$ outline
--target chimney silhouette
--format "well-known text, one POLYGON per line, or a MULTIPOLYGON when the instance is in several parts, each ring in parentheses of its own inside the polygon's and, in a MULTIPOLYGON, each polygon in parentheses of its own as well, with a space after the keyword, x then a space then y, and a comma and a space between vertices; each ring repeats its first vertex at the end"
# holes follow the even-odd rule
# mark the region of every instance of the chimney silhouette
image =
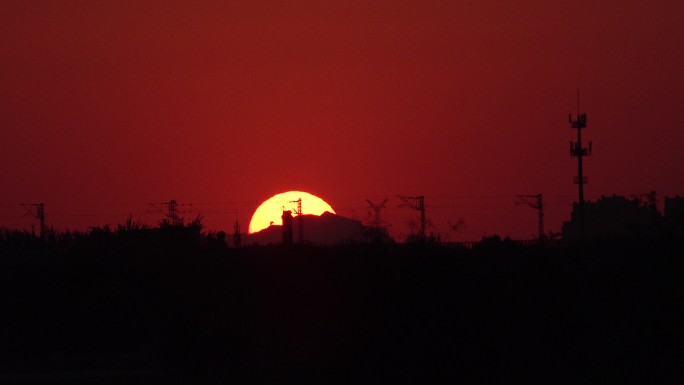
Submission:
POLYGON ((292 212, 288 210, 284 210, 282 216, 282 224, 283 222, 282 230, 283 244, 287 245, 291 245, 293 242, 293 221, 292 212))

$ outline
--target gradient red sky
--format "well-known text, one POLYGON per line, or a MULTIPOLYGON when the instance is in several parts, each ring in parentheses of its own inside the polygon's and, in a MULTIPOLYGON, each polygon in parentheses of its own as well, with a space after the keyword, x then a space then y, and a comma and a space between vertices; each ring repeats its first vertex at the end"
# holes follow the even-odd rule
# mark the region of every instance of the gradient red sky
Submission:
MULTIPOLYGON (((425 195, 431 223, 452 240, 475 240, 492 233, 530 239, 536 231, 536 212, 514 204, 516 194, 545 194, 547 230, 559 231, 577 193, 572 181, 577 166, 567 147, 574 134, 567 121, 568 112, 576 113, 576 88, 581 90, 581 108, 589 117, 584 137, 593 141, 595 154, 586 161, 588 199, 611 194, 630 195, 656 190, 660 197, 684 193, 684 22, 684 3, 677 1, 375 1, 110 1, 4 1, 0 2, 0 187, 0 226, 29 228, 33 222, 18 204, 45 201, 48 225, 75 228, 122 222, 128 214, 152 224, 160 215, 147 213, 147 203, 174 200, 193 204, 189 218, 202 213, 209 229, 231 231, 236 212, 244 230, 257 203, 278 192, 299 188, 323 197, 340 215, 365 217, 367 197, 376 200, 397 195, 425 195), (463 218, 467 225, 461 233, 449 233, 447 222, 463 218)), ((406 222, 416 216, 393 200, 385 214, 396 236, 408 233, 406 222)))

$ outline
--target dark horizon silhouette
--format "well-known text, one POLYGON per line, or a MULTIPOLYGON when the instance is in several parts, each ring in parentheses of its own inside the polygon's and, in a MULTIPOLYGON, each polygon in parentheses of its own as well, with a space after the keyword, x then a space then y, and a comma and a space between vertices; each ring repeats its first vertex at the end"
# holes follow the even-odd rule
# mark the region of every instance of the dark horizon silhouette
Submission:
POLYGON ((205 232, 200 219, 184 224, 163 223, 153 228, 129 221, 114 228, 94 228, 85 233, 49 233, 42 239, 23 232, 0 233, 0 280, 4 315, 0 320, 1 354, 0 377, 4 383, 162 383, 369 382, 516 381, 553 383, 649 381, 664 383, 680 379, 684 331, 679 325, 684 316, 681 301, 684 285, 678 275, 684 266, 684 239, 614 238, 567 244, 525 244, 492 236, 468 248, 420 242, 393 245, 369 241, 342 245, 273 245, 229 247, 224 233, 205 232))

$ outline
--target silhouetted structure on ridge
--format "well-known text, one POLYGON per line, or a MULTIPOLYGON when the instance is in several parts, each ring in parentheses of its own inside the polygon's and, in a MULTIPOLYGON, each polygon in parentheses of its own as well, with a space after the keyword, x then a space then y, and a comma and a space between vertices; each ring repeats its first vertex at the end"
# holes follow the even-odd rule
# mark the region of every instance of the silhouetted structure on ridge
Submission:
POLYGON ((384 199, 381 203, 375 203, 366 198, 366 200, 369 206, 373 211, 371 221, 374 231, 374 242, 380 242, 382 238, 382 232, 381 230, 384 222, 381 218, 381 212, 387 203, 388 199, 384 199))
POLYGON ((299 243, 302 244, 304 243, 304 224, 302 206, 302 200, 300 197, 299 199, 289 202, 291 203, 295 203, 296 205, 294 209, 294 214, 296 214, 297 221, 298 225, 298 233, 299 243))
POLYGON ((676 239, 684 240, 684 197, 675 196, 671 198, 665 196, 664 203, 664 223, 668 234, 667 235, 676 239))
MULTIPOLYGON (((375 229, 369 226, 364 226, 360 221, 348 218, 327 212, 319 216, 315 215, 304 215, 307 225, 307 234, 306 243, 314 245, 329 245, 352 244, 368 243, 377 239, 375 229)), ((262 230, 248 235, 242 243, 253 245, 263 245, 284 243, 284 235, 289 232, 284 225, 272 225, 262 230)), ((393 241, 384 228, 380 229, 380 238, 379 243, 393 243, 393 241)), ((292 230, 296 225, 297 217, 292 217, 291 213, 289 214, 292 219, 292 230)))
POLYGON ((574 203, 570 221, 563 222, 562 230, 562 236, 564 240, 572 240, 606 238, 653 238, 662 236, 662 218, 653 206, 641 204, 640 199, 628 199, 622 196, 613 195, 609 197, 604 196, 595 202, 587 201, 584 206, 584 213, 585 227, 583 232, 581 224, 581 207, 578 203, 574 203))
POLYGON ((293 221, 292 212, 288 210, 284 210, 282 216, 282 243, 286 245, 291 245, 293 242, 293 221))
POLYGON ((169 225, 174 226, 178 226, 183 224, 184 218, 180 217, 180 213, 187 213, 190 211, 181 211, 180 208, 182 206, 190 206, 187 204, 179 204, 175 199, 169 200, 171 201, 160 203, 151 203, 150 205, 158 212, 162 213, 165 217, 169 225))

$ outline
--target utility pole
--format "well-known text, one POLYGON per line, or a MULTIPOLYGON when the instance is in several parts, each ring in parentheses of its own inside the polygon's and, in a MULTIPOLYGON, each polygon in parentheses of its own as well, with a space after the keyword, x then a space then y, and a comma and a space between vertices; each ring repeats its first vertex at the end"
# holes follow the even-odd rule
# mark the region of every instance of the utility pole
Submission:
POLYGON ((36 204, 22 204, 20 205, 26 209, 28 214, 35 218, 39 220, 40 224, 40 231, 39 235, 40 239, 44 239, 46 234, 47 230, 45 222, 45 207, 44 203, 38 203, 36 204))
POLYGON ((296 214, 299 220, 298 222, 299 232, 299 244, 303 244, 304 240, 303 233, 303 220, 304 220, 302 208, 302 200, 300 197, 298 200, 290 201, 290 203, 296 203, 296 206, 294 210, 294 214, 296 214))
POLYGON ((385 206, 388 200, 389 199, 385 199, 380 203, 374 203, 368 199, 366 200, 373 212, 372 224, 374 228, 376 239, 379 240, 380 238, 380 229, 382 226, 383 222, 381 218, 381 211, 385 206))
POLYGON ((241 232, 240 225, 236 217, 236 220, 234 224, 234 232, 233 237, 234 247, 238 248, 241 247, 241 232))
POLYGON ((587 148, 582 146, 582 139, 581 135, 582 129, 586 127, 587 118, 586 117, 586 113, 580 114, 579 101, 579 90, 577 90, 577 101, 578 111, 575 121, 570 113, 569 116, 569 123, 571 124, 571 128, 577 129, 577 142, 570 142, 570 153, 572 157, 576 157, 578 161, 578 175, 573 179, 574 183, 578 185, 579 199, 578 205, 580 228, 580 236, 583 241, 586 236, 585 211, 584 190, 584 185, 588 183, 588 177, 583 175, 583 165, 582 158, 591 155, 592 151, 592 143, 590 140, 587 148))
POLYGON ((425 241, 426 237, 426 221, 424 199, 423 195, 415 197, 399 196, 397 197, 404 202, 398 207, 408 207, 414 210, 420 211, 420 230, 419 237, 421 241, 425 241))
POLYGON ((544 217, 543 208, 542 193, 535 195, 518 195, 516 204, 525 204, 534 209, 538 210, 538 221, 539 241, 543 241, 545 237, 544 233, 543 218, 544 217))

